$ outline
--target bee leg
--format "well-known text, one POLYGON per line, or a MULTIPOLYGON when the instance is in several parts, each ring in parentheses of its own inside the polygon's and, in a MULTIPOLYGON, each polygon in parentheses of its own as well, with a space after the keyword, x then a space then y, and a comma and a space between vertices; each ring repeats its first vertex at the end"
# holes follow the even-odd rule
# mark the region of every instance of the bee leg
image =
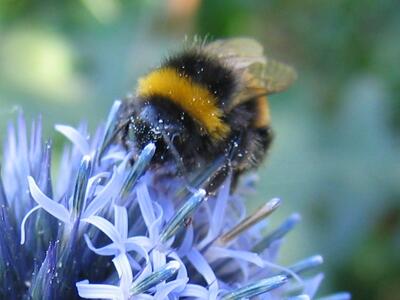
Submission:
POLYGON ((163 134, 163 139, 171 153, 177 165, 178 171, 178 175, 184 180, 186 188, 189 192, 193 193, 197 191, 197 189, 195 188, 189 183, 187 174, 189 173, 184 165, 183 160, 176 148, 167 134, 163 134))
POLYGON ((208 195, 214 195, 218 189, 225 181, 231 173, 231 168, 229 162, 228 163, 224 165, 213 174, 207 182, 204 188, 206 191, 208 195))
POLYGON ((231 189, 231 190, 235 190, 238 185, 240 177, 243 172, 243 170, 235 170, 235 171, 232 176, 231 189))
POLYGON ((235 156, 237 156, 239 151, 240 151, 239 146, 241 143, 242 138, 242 134, 233 137, 230 146, 226 151, 224 160, 225 160, 224 164, 214 173, 208 182, 205 188, 208 194, 214 194, 217 189, 222 185, 230 174, 232 174, 231 191, 233 191, 237 184, 238 175, 238 170, 236 170, 236 166, 231 163, 235 161, 235 156))

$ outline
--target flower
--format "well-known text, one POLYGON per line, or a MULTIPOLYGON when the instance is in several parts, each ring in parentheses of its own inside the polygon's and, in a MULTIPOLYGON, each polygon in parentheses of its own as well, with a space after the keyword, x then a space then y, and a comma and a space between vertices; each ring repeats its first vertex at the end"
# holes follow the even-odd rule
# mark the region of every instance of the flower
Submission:
MULTIPOLYGON (((243 197, 251 184, 244 183, 231 194, 230 175, 214 194, 209 195, 201 188, 218 167, 218 162, 190 181, 194 188, 188 191, 185 187, 189 179, 173 175, 169 167, 149 167, 156 147, 150 143, 140 153, 128 152, 112 139, 117 129, 117 118, 122 103, 115 101, 105 126, 99 128, 93 136, 89 136, 83 124, 77 129, 59 124, 55 128, 71 141, 72 145, 66 146, 59 162, 59 172, 55 186, 51 172, 51 142, 42 143, 41 120, 32 123, 30 141, 22 114, 18 118, 16 127, 9 125, 5 143, 0 188, 0 298, 5 299, 212 299, 236 300, 258 297, 258 299, 313 299, 324 276, 314 272, 322 262, 321 256, 317 255, 301 260, 291 266, 282 266, 276 262, 280 247, 287 235, 301 219, 295 213, 275 229, 270 229, 266 218, 282 204, 278 197, 268 201, 254 213, 247 213, 243 197), (262 235, 266 229, 271 233, 262 235)), ((348 293, 339 293, 324 299, 338 300, 351 298, 348 293)))

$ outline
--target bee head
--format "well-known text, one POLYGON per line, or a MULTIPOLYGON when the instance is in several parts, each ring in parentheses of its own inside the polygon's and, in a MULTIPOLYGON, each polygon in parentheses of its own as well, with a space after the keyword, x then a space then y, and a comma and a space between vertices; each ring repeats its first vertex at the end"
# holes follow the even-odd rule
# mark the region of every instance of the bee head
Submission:
POLYGON ((159 160, 161 161, 170 157, 171 155, 170 150, 172 147, 180 149, 183 142, 188 136, 188 131, 181 119, 177 114, 177 112, 151 103, 144 106, 136 116, 131 118, 131 124, 134 134, 134 138, 138 147, 141 149, 151 142, 156 143, 156 149, 155 160, 159 160))

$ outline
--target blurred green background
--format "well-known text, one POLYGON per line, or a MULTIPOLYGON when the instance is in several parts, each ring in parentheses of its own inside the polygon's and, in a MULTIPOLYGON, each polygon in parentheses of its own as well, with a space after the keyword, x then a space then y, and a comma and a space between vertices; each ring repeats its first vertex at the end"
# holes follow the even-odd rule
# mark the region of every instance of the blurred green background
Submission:
POLYGON ((14 118, 21 107, 29 118, 42 114, 47 135, 55 140, 56 149, 60 148, 63 141, 51 128, 54 123, 76 124, 86 118, 92 128, 104 118, 113 100, 133 91, 137 77, 157 65, 161 58, 178 49, 186 35, 192 37, 196 34, 213 38, 236 36, 250 36, 262 41, 269 55, 292 64, 298 71, 299 79, 291 89, 270 99, 276 139, 269 158, 261 169, 258 193, 249 203, 252 210, 272 196, 280 196, 285 201, 282 208, 273 219, 277 222, 295 210, 302 214, 304 220, 286 241, 280 261, 290 263, 301 257, 316 253, 324 255, 326 261, 323 291, 349 290, 355 299, 400 299, 400 158, 399 154, 400 108, 400 2, 387 0, 323 1, 275 1, 257 0, 205 1, 199 0, 137 1, 103 0, 59 1, 1 0, 0 5, 0 124, 2 140, 7 121, 14 118))

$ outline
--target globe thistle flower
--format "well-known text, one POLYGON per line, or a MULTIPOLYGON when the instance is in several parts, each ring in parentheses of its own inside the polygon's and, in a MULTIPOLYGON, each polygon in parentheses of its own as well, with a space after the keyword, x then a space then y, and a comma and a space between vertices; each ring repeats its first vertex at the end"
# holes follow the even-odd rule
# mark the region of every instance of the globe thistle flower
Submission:
MULTIPOLYGON (((190 179, 194 189, 188 192, 184 187, 189 178, 184 180, 165 169, 149 167, 155 148, 150 142, 140 153, 129 152, 111 141, 116 129, 116 120, 121 103, 116 100, 105 125, 91 135, 83 124, 78 129, 58 124, 56 129, 71 142, 64 149, 59 164, 59 173, 54 182, 51 172, 51 141, 43 142, 40 118, 32 123, 29 140, 23 114, 18 117, 17 126, 10 124, 4 146, 0 190, 0 299, 224 299, 314 299, 323 275, 314 271, 322 262, 321 256, 315 255, 288 266, 282 266, 276 262, 280 247, 289 231, 299 222, 300 216, 294 213, 277 228, 268 227, 267 217, 280 206, 281 202, 277 197, 267 202, 253 214, 247 212, 243 198, 252 186, 250 177, 231 194, 229 176, 213 195, 207 195, 203 187, 216 170, 212 167, 190 179), (266 229, 270 232, 266 236, 262 234, 266 229)), ((324 299, 338 300, 351 298, 347 293, 333 295, 324 299)))

